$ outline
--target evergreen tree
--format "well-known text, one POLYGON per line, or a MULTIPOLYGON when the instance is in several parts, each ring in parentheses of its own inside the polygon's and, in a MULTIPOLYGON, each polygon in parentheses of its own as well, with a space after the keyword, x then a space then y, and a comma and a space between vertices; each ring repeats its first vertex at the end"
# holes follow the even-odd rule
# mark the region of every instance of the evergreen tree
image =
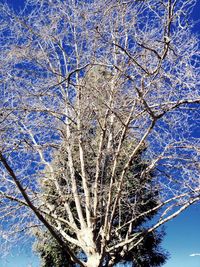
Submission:
MULTIPOLYGON (((149 210, 151 210, 158 205, 159 201, 158 196, 158 192, 152 189, 152 179, 154 175, 153 171, 148 175, 144 175, 142 174, 146 167, 145 163, 142 156, 146 148, 144 146, 142 150, 140 150, 132 162, 126 177, 127 187, 127 192, 131 193, 127 196, 131 205, 135 201, 134 209, 137 214, 144 214, 149 210)), ((119 252, 119 257, 115 257, 115 263, 126 262, 130 262, 135 267, 154 267, 163 265, 167 258, 167 253, 161 248, 160 244, 164 236, 164 230, 160 229, 146 234, 145 239, 136 246, 131 249, 129 248, 128 253, 124 253, 123 258, 120 249, 119 252)), ((47 231, 39 230, 35 232, 36 241, 34 245, 34 248, 41 258, 41 267, 62 267, 71 266, 66 255, 64 250, 59 245, 51 236, 47 231)), ((46 180, 46 182, 41 185, 43 197, 43 201, 51 206, 53 213, 56 209, 58 214, 64 212, 63 206, 59 196, 56 192, 55 187, 51 184, 50 180, 46 180)), ((56 154, 53 166, 56 168, 57 178, 59 185, 63 188, 67 188, 66 179, 63 179, 62 169, 65 168, 66 161, 65 156, 66 152, 64 147, 56 154)), ((139 216, 134 221, 132 227, 135 233, 145 232, 145 225, 158 213, 153 211, 147 215, 139 216)), ((113 226, 116 230, 119 225, 119 220, 126 220, 130 213, 122 211, 124 212, 121 218, 116 217, 114 221, 113 226)), ((73 251, 78 254, 83 255, 84 252, 74 246, 73 251)), ((80 179, 78 170, 77 168, 76 176, 77 180, 80 179)), ((123 167, 123 157, 126 155, 121 155, 121 163, 123 167)), ((88 154, 88 157, 92 159, 92 155, 88 154)), ((121 234, 124 239, 123 232, 122 232, 121 234)), ((125 230, 124 235, 127 235, 125 230)), ((108 181, 104 183, 110 183, 108 181)), ((123 208, 123 202, 122 204, 122 210, 123 208)), ((65 231, 69 231, 66 228, 65 231)))
POLYGON ((68 267, 72 266, 69 261, 65 251, 64 250, 56 241, 46 230, 41 231, 37 230, 39 231, 35 232, 35 237, 37 238, 37 242, 35 242, 33 249, 37 252, 40 257, 41 263, 40 267, 68 267))

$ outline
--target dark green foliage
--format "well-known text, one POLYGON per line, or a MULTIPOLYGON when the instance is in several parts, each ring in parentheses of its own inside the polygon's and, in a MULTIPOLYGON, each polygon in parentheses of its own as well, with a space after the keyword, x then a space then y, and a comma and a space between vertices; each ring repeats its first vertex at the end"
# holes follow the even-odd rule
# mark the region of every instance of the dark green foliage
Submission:
MULTIPOLYGON (((166 261, 168 254, 159 246, 163 238, 164 232, 160 230, 160 232, 156 231, 156 232, 151 233, 146 236, 145 240, 127 254, 125 256, 122 260, 121 257, 116 258, 116 263, 123 262, 131 262, 133 267, 155 267, 162 266, 166 261)), ((72 267, 74 266, 69 264, 68 259, 64 251, 48 233, 49 232, 41 232, 37 234, 37 241, 35 244, 34 248, 37 252, 40 257, 41 261, 40 267, 72 267)))
MULTIPOLYGON (((123 261, 132 263, 134 267, 151 267, 162 266, 166 261, 168 257, 168 253, 162 249, 160 245, 162 241, 165 234, 164 229, 157 230, 147 234, 145 234, 145 225, 152 220, 157 213, 156 211, 148 212, 148 215, 142 216, 135 220, 133 226, 133 232, 138 233, 143 232, 145 236, 144 240, 124 254, 123 261)), ((138 215, 151 210, 158 205, 159 198, 158 194, 158 190, 155 190, 155 186, 153 186, 153 179, 154 175, 153 171, 147 175, 142 174, 146 167, 146 163, 143 161, 142 156, 146 148, 144 146, 143 150, 139 152, 137 156, 133 161, 127 174, 127 182, 128 192, 130 192, 129 198, 131 203, 133 202, 135 197, 137 198, 136 211, 138 215), (130 178, 134 175, 134 179, 130 178)), ((119 263, 121 259, 117 257, 115 263, 119 263)), ((128 213, 124 213, 126 217, 128 213)))
MULTIPOLYGON (((145 150, 145 146, 134 159, 127 173, 125 181, 128 193, 127 197, 131 207, 137 198, 137 202, 135 208, 136 217, 141 214, 154 208, 158 203, 158 191, 153 190, 152 181, 154 176, 152 171, 149 175, 142 175, 143 171, 146 167, 145 163, 142 159, 142 154, 145 150)), ((157 267, 162 265, 165 263, 168 254, 160 247, 164 234, 164 230, 155 231, 147 234, 142 242, 130 249, 125 250, 124 257, 120 256, 121 248, 118 252, 119 257, 116 257, 115 264, 122 262, 130 262, 135 267, 157 267)), ((35 244, 35 248, 41 259, 41 267, 61 267, 70 266, 68 262, 65 254, 61 247, 57 244, 49 234, 43 231, 36 233, 37 240, 35 244)), ((132 228, 132 232, 137 233, 143 232, 145 236, 145 225, 156 215, 156 211, 148 212, 148 215, 142 216, 135 220, 132 228)), ((47 193, 48 197, 45 199, 49 203, 56 203, 57 209, 59 209, 61 213, 65 211, 57 207, 60 205, 57 202, 59 198, 56 194, 55 187, 49 182, 42 185, 43 191, 47 193)), ((124 206, 122 202, 121 204, 123 211, 119 220, 125 221, 131 219, 130 214, 133 214, 125 211, 128 206, 124 206)), ((119 218, 117 216, 113 222, 113 227, 112 231, 115 232, 115 230, 118 225, 119 218)), ((58 176, 58 180, 61 185, 66 186, 65 180, 58 176)), ((128 229, 125 228, 120 234, 124 239, 128 229)), ((82 252, 74 247, 73 250, 76 254, 82 252)), ((98 220, 95 228, 99 229, 101 226, 98 220)), ((121 160, 121 168, 123 168, 123 160, 121 160)), ((118 170, 120 173, 120 165, 118 170)), ((71 201, 71 206, 74 204, 71 201)), ((105 263, 105 267, 107 263, 105 263)), ((59 162, 59 155, 58 160, 59 162)))
POLYGON ((136 267, 156 267, 161 266, 166 262, 168 255, 169 254, 160 247, 160 244, 162 241, 164 235, 164 231, 156 231, 148 234, 145 238, 143 242, 142 242, 136 247, 129 251, 129 253, 125 255, 124 261, 132 262, 133 266, 136 267))
POLYGON ((34 245, 34 250, 38 253, 41 260, 41 267, 69 267, 73 266, 69 263, 68 258, 64 250, 58 244, 50 234, 46 231, 38 231, 35 235, 37 239, 37 240, 34 245))

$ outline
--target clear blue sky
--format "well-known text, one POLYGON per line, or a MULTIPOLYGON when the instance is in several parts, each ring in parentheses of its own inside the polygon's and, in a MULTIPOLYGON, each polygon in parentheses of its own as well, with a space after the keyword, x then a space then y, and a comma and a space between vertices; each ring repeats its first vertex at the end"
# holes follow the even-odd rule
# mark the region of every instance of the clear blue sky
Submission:
MULTIPOLYGON (((166 236, 163 243, 163 247, 170 252, 170 258, 164 266, 165 267, 200 267, 200 256, 193 256, 195 257, 188 256, 194 253, 200 253, 200 204, 191 207, 177 218, 170 222, 166 226, 166 236)), ((36 256, 33 255, 31 251, 31 246, 29 246, 24 249, 23 253, 15 251, 5 259, 3 260, 0 259, 0 267, 39 267, 39 262, 36 256)), ((22 0, 7 0, 14 8, 18 8, 18 7, 23 5, 24 1, 22 0)), ((200 19, 200 0, 196 2, 198 2, 193 14, 194 19, 200 19)), ((194 29, 195 32, 200 33, 200 22, 194 29)), ((1 3, 6 1, 0 0, 1 3)))
MULTIPOLYGON (((166 234, 163 244, 163 247, 170 252, 171 255, 169 260, 167 262, 163 267, 200 267, 200 256, 196 256, 192 257, 190 255, 194 253, 200 253, 200 204, 197 205, 193 206, 172 221, 167 224, 166 229, 167 236, 166 234)), ((25 248, 23 253, 14 251, 12 255, 3 260, 0 260, 0 267, 39 267, 39 262, 37 258, 31 252, 31 246, 26 248, 25 248)))
MULTIPOLYGON (((200 267, 200 256, 192 256, 194 257, 188 256, 194 253, 200 253, 200 204, 193 206, 172 221, 166 225, 166 232, 167 234, 165 238, 163 243, 163 247, 167 249, 171 254, 170 258, 164 266, 165 267, 200 267)), ((193 12, 193 18, 196 20, 200 20, 200 0, 197 0, 197 5, 193 12)), ((200 21, 193 30, 198 34, 200 34, 200 21)), ((196 137, 199 136, 200 133, 195 133, 196 137)))
POLYGON ((188 256, 194 253, 200 253, 200 204, 191 207, 186 211, 172 221, 166 225, 166 231, 167 235, 166 235, 163 243, 163 247, 169 251, 171 255, 170 258, 164 266, 165 267, 200 267, 200 256, 192 256, 194 257, 188 256))

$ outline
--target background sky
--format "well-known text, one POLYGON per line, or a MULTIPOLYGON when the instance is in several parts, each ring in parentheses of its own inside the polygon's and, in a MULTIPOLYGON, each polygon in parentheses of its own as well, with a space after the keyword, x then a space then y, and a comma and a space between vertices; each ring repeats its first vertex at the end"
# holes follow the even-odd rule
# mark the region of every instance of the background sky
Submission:
POLYGON ((200 204, 192 206, 178 217, 171 221, 167 223, 166 228, 166 235, 164 239, 163 246, 170 254, 170 258, 164 266, 165 267, 200 267, 200 256, 189 256, 194 253, 200 253, 200 204))
MULTIPOLYGON (((180 215, 180 216, 171 221, 166 224, 166 235, 164 239, 163 246, 170 254, 170 258, 164 266, 165 267, 200 267, 200 256, 190 256, 191 254, 198 253, 200 254, 200 203, 191 207, 180 215)), ((31 245, 26 247, 20 247, 12 252, 9 256, 3 259, 0 259, 0 267, 39 267, 39 261, 37 257, 31 252, 31 245)), ((6 2, 13 6, 16 9, 18 9, 24 5, 25 0, 0 0, 0 2, 6 2)), ((193 12, 193 20, 200 20, 200 0, 197 0, 197 5, 193 12)), ((194 31, 198 34, 200 34, 200 22, 195 26, 194 31)), ((198 135, 199 133, 195 133, 198 135)))
MULTIPOLYGON (((178 217, 171 221, 166 224, 166 235, 162 247, 166 249, 170 253, 170 257, 166 264, 162 267, 200 267, 200 256, 190 256, 191 254, 198 253, 200 254, 200 204, 189 207, 189 209, 184 212, 178 217)), ((0 260, 0 267, 38 267, 40 266, 38 258, 31 252, 31 245, 26 247, 18 248, 19 251, 16 250, 12 252, 12 255, 10 255, 4 259, 0 260)))

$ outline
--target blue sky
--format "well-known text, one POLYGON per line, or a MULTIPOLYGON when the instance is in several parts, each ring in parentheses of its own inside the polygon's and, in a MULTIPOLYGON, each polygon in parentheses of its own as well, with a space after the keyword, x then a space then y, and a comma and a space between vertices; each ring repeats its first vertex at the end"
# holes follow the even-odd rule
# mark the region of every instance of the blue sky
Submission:
MULTIPOLYGON (((170 258, 164 266, 165 267, 200 267, 200 256, 189 256, 194 253, 200 253, 200 203, 191 207, 183 213, 178 217, 171 221, 166 225, 166 236, 163 243, 163 247, 170 252, 170 258)), ((200 0, 197 0, 197 5, 193 12, 193 20, 200 20, 200 0)), ((194 30, 199 36, 200 32, 200 22, 194 27, 194 30)), ((195 133, 195 136, 199 136, 200 133, 195 133)))
POLYGON ((166 235, 163 243, 163 247, 170 252, 170 258, 164 266, 165 267, 200 267, 200 256, 190 256, 191 254, 196 253, 200 253, 200 204, 196 205, 192 206, 178 217, 171 221, 166 225, 166 231, 167 235, 166 235))
MULTIPOLYGON (((163 243, 163 247, 171 254, 170 258, 164 266, 165 267, 200 267, 200 256, 190 256, 191 254, 196 253, 200 253, 200 204, 193 206, 172 221, 169 222, 166 226, 166 235, 163 243)), ((2 260, 0 258, 0 267, 39 267, 39 261, 37 257, 32 254, 31 250, 31 246, 21 249, 20 248, 21 252, 17 251, 13 251, 12 255, 10 255, 2 260)), ((198 0, 197 5, 193 13, 193 17, 195 20, 200 19, 200 0, 198 0)), ((8 0, 7 2, 15 8, 22 6, 24 2, 23 0, 8 0)), ((200 22, 194 29, 195 32, 199 34, 200 22)), ((1 3, 6 1, 0 0, 1 3)))
MULTIPOLYGON (((191 207, 186 211, 172 221, 166 225, 166 235, 163 243, 163 247, 170 252, 170 258, 164 266, 165 267, 200 267, 200 256, 195 256, 191 257, 190 255, 194 253, 200 253, 200 204, 191 207)), ((12 255, 8 256, 5 260, 0 260, 0 267, 39 267, 39 262, 36 256, 31 253, 31 247, 28 246, 20 252, 21 249, 19 247, 19 251, 13 251, 12 255)))
MULTIPOLYGON (((163 247, 170 253, 170 257, 166 264, 162 267, 200 267, 200 256, 190 256, 191 254, 196 253, 200 253, 200 204, 191 207, 183 213, 178 217, 171 221, 166 225, 166 235, 163 243, 163 247)), ((39 267, 39 261, 36 256, 33 255, 31 251, 31 246, 24 248, 22 252, 13 251, 12 255, 8 256, 5 260, 0 260, 0 267, 39 267)))

